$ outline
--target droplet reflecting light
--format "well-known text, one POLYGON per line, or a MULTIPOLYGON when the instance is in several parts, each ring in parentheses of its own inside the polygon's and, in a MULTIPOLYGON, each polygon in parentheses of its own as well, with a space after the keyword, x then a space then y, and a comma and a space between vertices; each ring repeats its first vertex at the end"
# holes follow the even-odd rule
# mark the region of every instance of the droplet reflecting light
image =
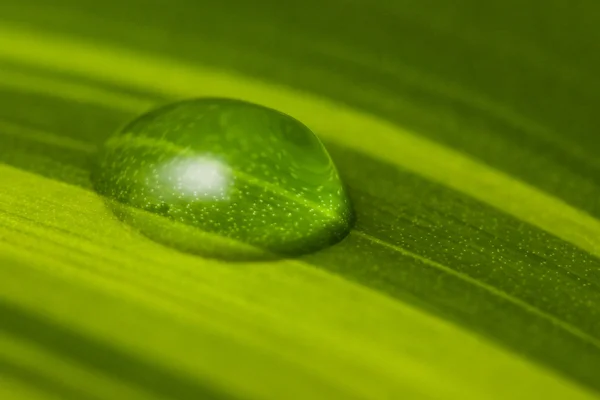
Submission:
POLYGON ((353 217, 348 197, 334 165, 323 145, 308 128, 290 116, 262 106, 237 100, 210 98, 179 102, 142 115, 105 143, 92 176, 95 189, 108 199, 111 207, 119 217, 156 241, 195 254, 232 260, 260 259, 275 256, 296 256, 331 245, 342 239, 350 229, 353 217))

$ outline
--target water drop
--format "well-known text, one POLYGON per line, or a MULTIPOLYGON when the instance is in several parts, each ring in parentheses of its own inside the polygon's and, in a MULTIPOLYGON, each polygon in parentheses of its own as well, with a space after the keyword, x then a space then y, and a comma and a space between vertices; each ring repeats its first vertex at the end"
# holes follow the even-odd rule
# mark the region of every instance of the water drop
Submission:
POLYGON ((295 256, 318 250, 338 242, 349 232, 353 218, 350 203, 337 171, 325 148, 313 132, 294 118, 269 108, 239 100, 206 97, 174 103, 142 115, 106 141, 100 152, 92 177, 95 189, 104 196, 117 216, 154 240, 186 252, 231 260, 245 260, 269 258, 273 256, 295 256))

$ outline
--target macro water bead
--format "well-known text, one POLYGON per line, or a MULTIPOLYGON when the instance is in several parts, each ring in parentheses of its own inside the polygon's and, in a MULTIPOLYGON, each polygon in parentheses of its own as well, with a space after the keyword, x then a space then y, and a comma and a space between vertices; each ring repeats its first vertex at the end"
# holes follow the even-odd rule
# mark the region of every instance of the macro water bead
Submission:
POLYGON ((118 217, 130 224, 152 239, 180 250, 206 256, 243 260, 270 256, 293 256, 311 252, 336 243, 348 233, 353 219, 348 197, 333 162, 320 140, 304 125, 290 116, 269 108, 239 100, 211 98, 189 100, 169 105, 142 115, 108 140, 100 151, 92 178, 96 190, 107 199, 110 206, 118 217))

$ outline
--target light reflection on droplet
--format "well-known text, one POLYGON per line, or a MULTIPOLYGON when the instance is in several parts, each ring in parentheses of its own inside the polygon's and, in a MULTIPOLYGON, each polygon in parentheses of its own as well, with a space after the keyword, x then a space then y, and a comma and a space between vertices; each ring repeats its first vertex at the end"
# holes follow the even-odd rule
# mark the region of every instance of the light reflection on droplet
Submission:
POLYGON ((325 148, 313 132, 292 117, 263 106, 232 99, 196 99, 172 104, 140 116, 106 142, 99 154, 97 165, 92 174, 94 188, 106 198, 117 216, 154 240, 184 251, 199 255, 236 260, 261 259, 267 255, 295 256, 318 250, 336 243, 347 235, 354 220, 348 196, 335 167, 325 148))
POLYGON ((207 156, 198 156, 188 158, 176 159, 171 162, 161 165, 157 172, 161 184, 166 185, 172 180, 175 179, 175 188, 178 195, 184 196, 191 201, 200 200, 227 201, 233 184, 233 178, 230 167, 226 165, 223 161, 215 157, 207 156))

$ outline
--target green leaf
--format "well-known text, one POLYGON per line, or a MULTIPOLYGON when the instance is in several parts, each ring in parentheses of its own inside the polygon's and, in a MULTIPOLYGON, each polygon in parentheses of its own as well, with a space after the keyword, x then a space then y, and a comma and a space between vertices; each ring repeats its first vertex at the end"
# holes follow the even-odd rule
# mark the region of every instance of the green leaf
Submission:
MULTIPOLYGON (((261 8, 241 2, 234 8, 219 4, 181 8, 131 1, 106 3, 61 1, 51 7, 35 0, 0 7, 0 397, 11 399, 155 399, 242 398, 255 399, 450 398, 464 399, 597 398, 600 387, 600 229, 598 141, 583 134, 598 125, 586 112, 587 102, 597 101, 592 61, 577 53, 576 38, 599 36, 597 27, 583 23, 551 44, 511 14, 511 5, 489 5, 482 21, 475 21, 468 12, 485 6, 465 0, 452 7, 436 1, 407 5, 358 3, 344 8, 332 0, 320 5, 320 15, 312 15, 308 4, 275 12, 266 1, 261 8), (231 264, 181 253, 153 242, 117 219, 90 185, 89 173, 96 150, 116 130, 148 109, 180 99, 203 96, 235 97, 278 109, 302 121, 323 139, 348 187, 357 215, 356 227, 344 241, 327 249, 291 260, 231 264), (511 31, 499 34, 496 25, 512 20, 511 31), (466 60, 478 60, 478 70, 470 71, 466 60), (512 47, 512 35, 527 39, 512 47)), ((555 24, 588 15, 593 3, 582 1, 580 11, 563 11, 530 0, 520 6, 524 16, 534 11, 555 24)))

